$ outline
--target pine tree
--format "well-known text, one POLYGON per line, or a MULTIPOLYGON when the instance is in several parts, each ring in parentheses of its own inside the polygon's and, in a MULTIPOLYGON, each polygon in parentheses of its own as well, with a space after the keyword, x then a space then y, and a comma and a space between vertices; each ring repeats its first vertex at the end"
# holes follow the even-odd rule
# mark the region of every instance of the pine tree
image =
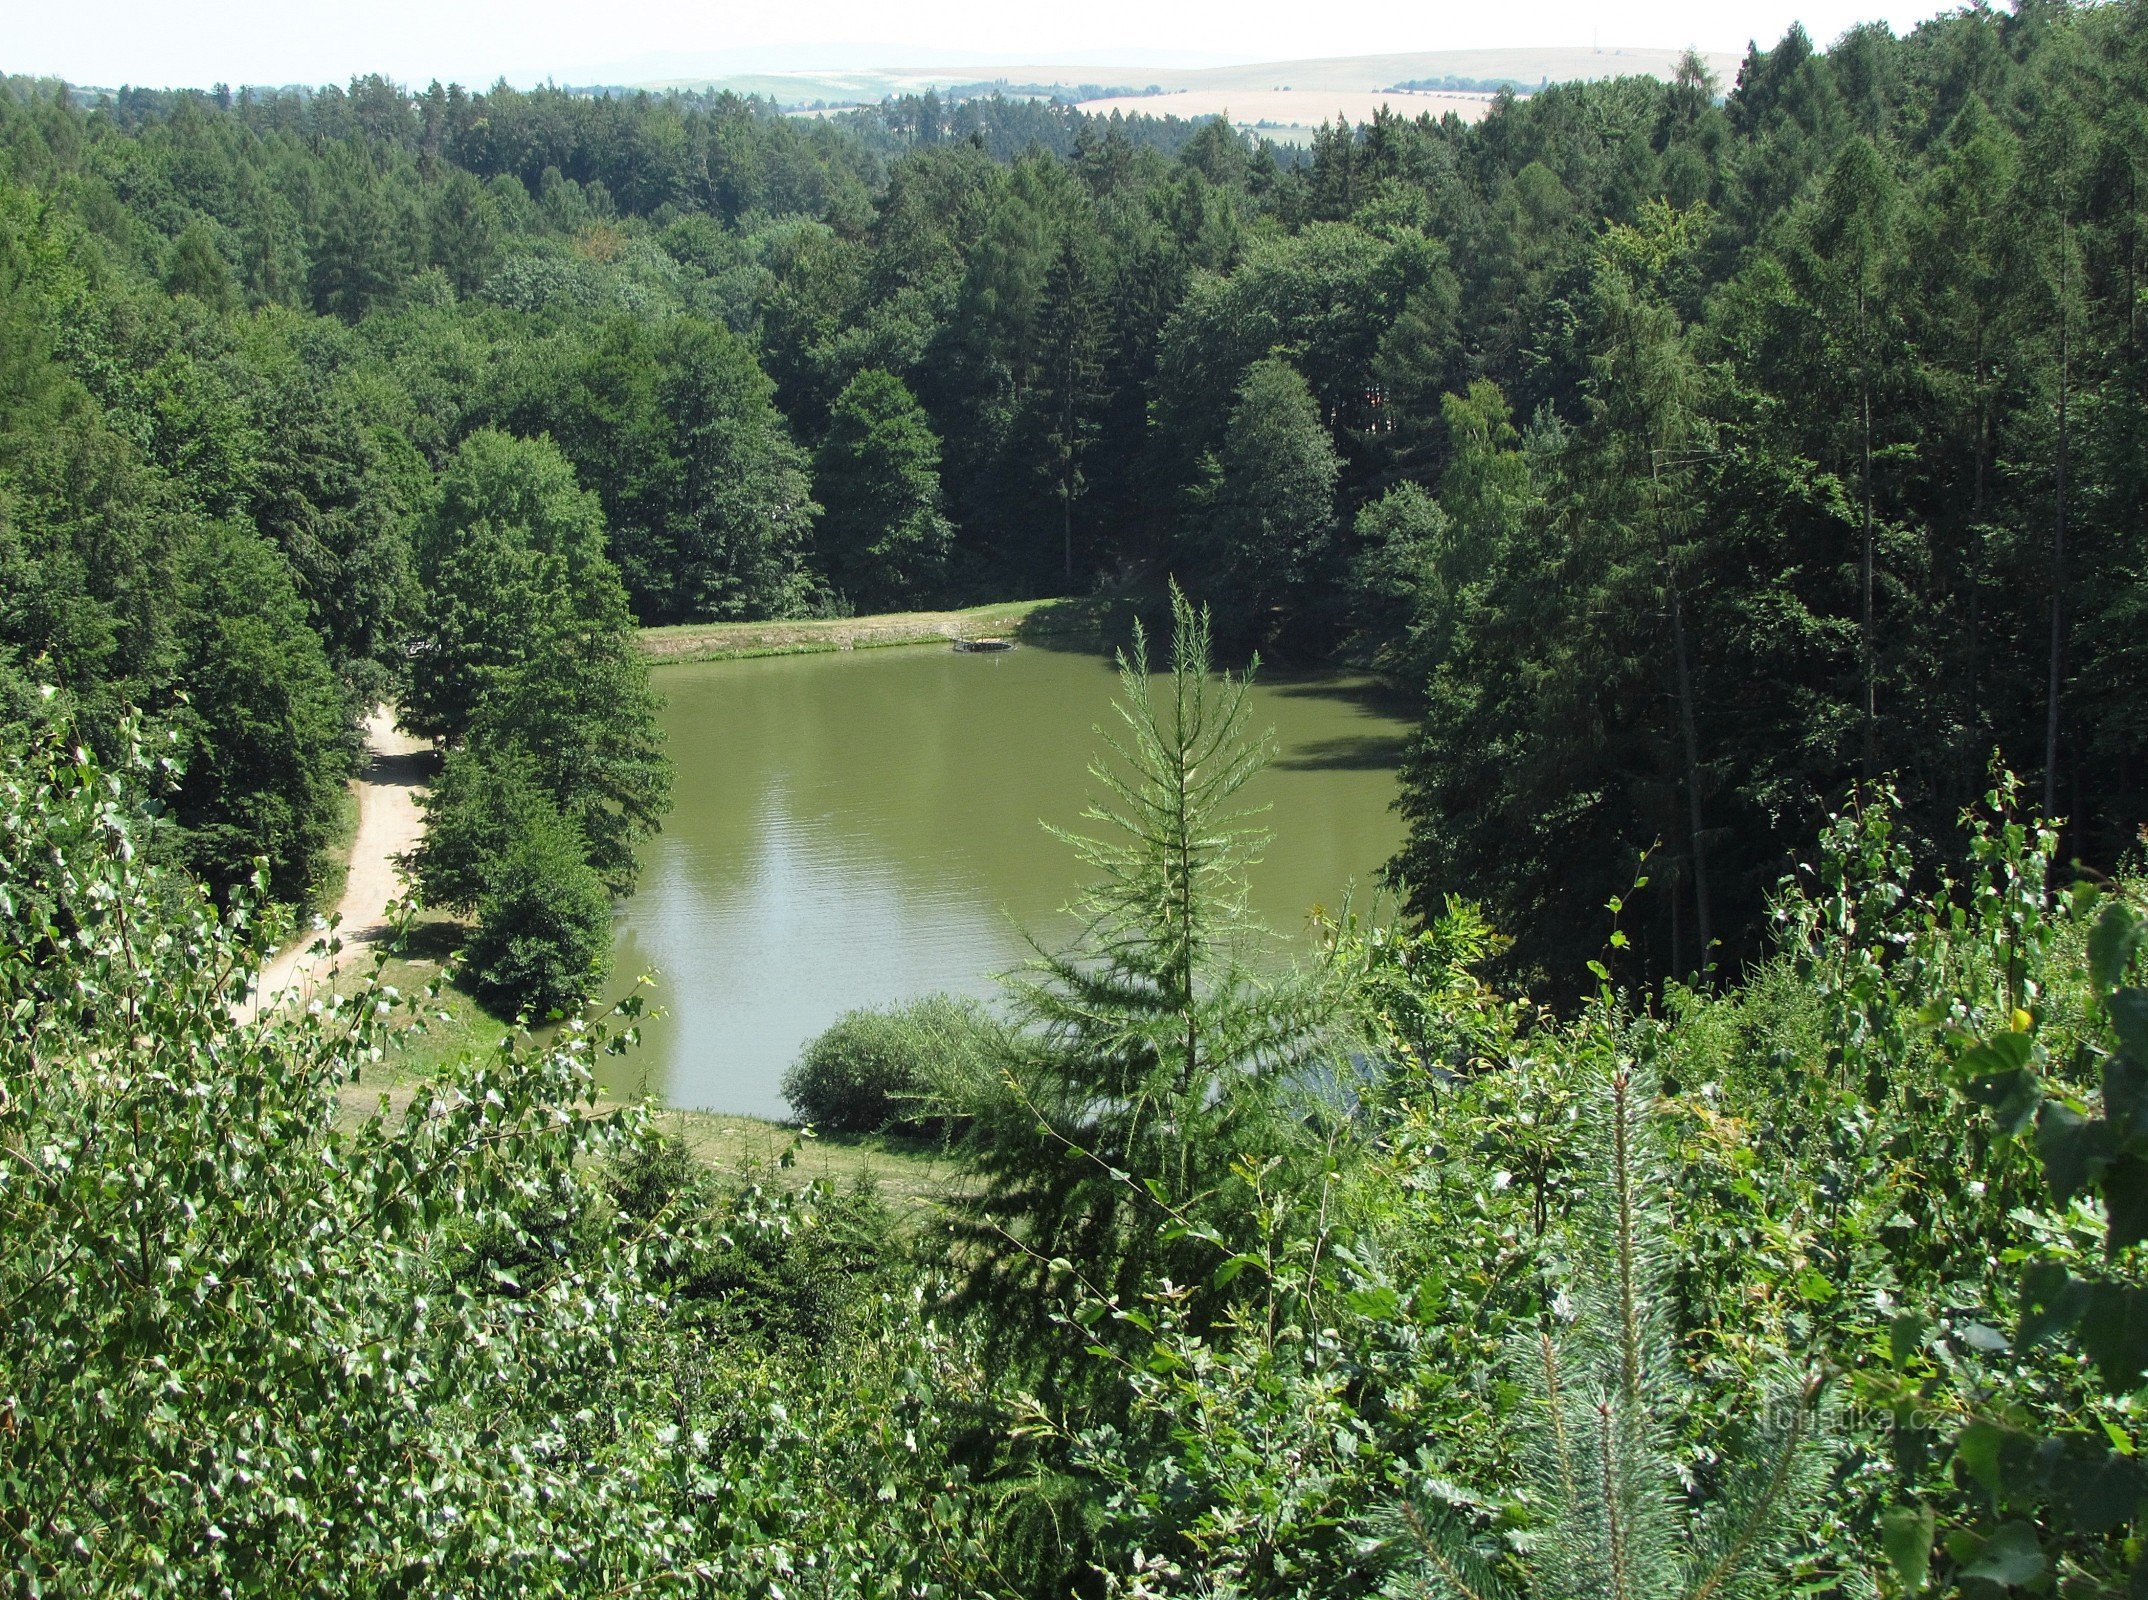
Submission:
POLYGON ((1878 373, 1877 358, 1885 349, 1881 326, 1897 203, 1893 176, 1869 141, 1857 136, 1846 145, 1823 186, 1814 216, 1812 238, 1820 284, 1830 306, 1844 364, 1854 372, 1858 419, 1856 481, 1860 503, 1861 541, 1860 655, 1863 703, 1863 777, 1873 779, 1878 773, 1879 715, 1878 707, 1877 522, 1874 475, 1878 373))
POLYGON ((1697 960, 1685 959, 1682 896, 1673 901, 1671 967, 1674 972, 1707 971, 1714 963, 1713 912, 1708 873, 1705 770, 1698 729, 1689 573, 1697 555, 1692 513, 1696 462, 1712 449, 1704 418, 1699 414, 1700 377, 1679 319, 1662 292, 1663 280, 1679 272, 1708 216, 1704 208, 1683 212, 1654 202, 1643 207, 1641 225, 1606 229, 1597 262, 1594 299, 1599 328, 1589 396, 1604 454, 1592 478, 1592 511, 1603 528, 1634 547, 1629 558, 1651 572, 1665 626, 1662 644, 1676 725, 1674 766, 1685 798, 1683 872, 1695 912, 1697 960))
POLYGON ((816 458, 814 488, 825 508, 817 540, 830 584, 862 611, 901 609, 937 596, 954 533, 943 512, 939 469, 941 446, 926 414, 899 377, 872 367, 850 380, 834 403, 827 435, 816 458))
POLYGON ((1218 457, 1203 492, 1205 510, 1192 552, 1202 595, 1231 619, 1231 631, 1256 643, 1270 642, 1305 606, 1305 587, 1317 577, 1334 533, 1336 488, 1342 467, 1309 384, 1288 361, 1272 358, 1255 363, 1239 390, 1218 457))
POLYGON ((1099 415, 1111 396, 1104 384, 1104 353, 1108 336, 1097 266, 1070 232, 1046 276, 1040 324, 1041 368, 1033 400, 1044 423, 1045 462, 1061 514, 1062 578, 1071 591, 1074 577, 1073 534, 1075 506, 1089 488, 1083 466, 1099 434, 1099 415))
POLYGON ((1108 797, 1084 813, 1108 831, 1102 838, 1061 834, 1096 877, 1074 909, 1084 930, 1068 949, 1044 952, 1006 981, 1015 1028, 1010 1055, 936 1086, 947 1110, 968 1120, 965 1150, 974 1185, 957 1227, 974 1260, 966 1297, 996 1309, 995 1326, 1017 1339, 1036 1335, 1076 1273, 1093 1293, 1131 1307, 1161 1277, 1204 1282, 1212 1265, 1205 1245, 1164 1226, 1242 1207, 1238 1165, 1285 1151, 1293 1141, 1278 1091, 1319 1059, 1337 1012, 1323 972, 1259 979, 1248 963, 1263 932, 1247 911, 1245 875, 1265 840, 1233 802, 1268 759, 1268 741, 1247 737, 1248 679, 1211 674, 1209 620, 1173 588, 1173 657, 1167 681, 1151 680, 1142 633, 1120 663, 1124 736, 1105 739, 1112 758, 1090 769, 1108 797))
POLYGON ((497 249, 495 209, 482 184, 472 174, 457 169, 440 188, 429 210, 430 259, 444 270, 458 297, 469 298, 480 290, 493 264, 497 249))
MULTIPOLYGON (((1753 1421, 1742 1439, 1718 1441, 1719 1464, 1693 1496, 1670 1441, 1685 1386, 1669 1324, 1668 1224, 1660 1200, 1666 1186, 1651 1119, 1656 1083, 1617 1031, 1606 1026, 1604 1082, 1589 1103, 1584 1187, 1565 1242, 1567 1283, 1552 1296, 1539 1326, 1517 1337, 1509 1367, 1522 1396, 1525 1540, 1517 1539, 1531 1600, 1754 1600, 1780 1593, 1777 1562, 1814 1512, 1831 1452, 1827 1417, 1815 1383, 1774 1377, 1743 1408, 1753 1421)), ((1382 1515, 1383 1530, 1404 1555, 1403 1580, 1389 1592, 1449 1600, 1502 1600, 1512 1593, 1504 1558, 1444 1507, 1411 1500, 1382 1515)))

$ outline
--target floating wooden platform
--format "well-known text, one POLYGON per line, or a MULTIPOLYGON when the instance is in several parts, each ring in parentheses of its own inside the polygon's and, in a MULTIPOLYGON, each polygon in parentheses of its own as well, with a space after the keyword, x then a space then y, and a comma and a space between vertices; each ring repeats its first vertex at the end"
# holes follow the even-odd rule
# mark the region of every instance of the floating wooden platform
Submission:
POLYGON ((978 639, 957 639, 953 641, 953 649, 958 652, 971 653, 1000 652, 1012 649, 1014 641, 1002 638, 982 638, 978 639))

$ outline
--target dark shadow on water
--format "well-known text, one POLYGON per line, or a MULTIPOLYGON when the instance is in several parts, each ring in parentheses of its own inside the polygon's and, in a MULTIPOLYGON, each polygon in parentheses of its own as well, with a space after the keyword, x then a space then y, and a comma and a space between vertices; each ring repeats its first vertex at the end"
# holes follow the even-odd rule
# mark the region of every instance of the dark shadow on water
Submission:
POLYGON ((1273 769, 1285 771, 1375 771, 1394 770, 1400 766, 1407 748, 1407 738, 1399 734, 1386 735, 1369 734, 1320 740, 1297 746, 1271 763, 1273 769))
POLYGON ((1354 706, 1366 714, 1415 721, 1411 699, 1380 679, 1356 675, 1262 673, 1259 680, 1270 692, 1282 697, 1330 700, 1354 706))

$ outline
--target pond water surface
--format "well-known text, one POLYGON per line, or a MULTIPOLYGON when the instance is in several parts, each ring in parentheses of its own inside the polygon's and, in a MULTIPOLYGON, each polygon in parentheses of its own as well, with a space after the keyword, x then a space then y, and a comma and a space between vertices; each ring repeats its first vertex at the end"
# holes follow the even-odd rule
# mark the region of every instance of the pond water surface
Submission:
MULTIPOLYGON (((778 1084, 801 1044, 846 1010, 941 989, 990 997, 993 977, 1026 957, 1023 928, 1058 943, 1073 926, 1061 911, 1083 880, 1072 852, 1039 824, 1080 827, 1080 809, 1098 787, 1088 774, 1118 684, 1109 661, 1097 655, 1025 646, 991 655, 921 647, 665 666, 654 673, 676 775, 675 803, 661 836, 643 849, 644 877, 619 918, 616 963, 622 986, 642 972, 656 978, 643 1047, 625 1059, 612 1087, 652 1090, 683 1106, 767 1116, 787 1115, 778 1084)), ((1274 729, 1278 759, 1245 793, 1274 839, 1252 874, 1253 905, 1274 930, 1302 938, 1313 905, 1336 906, 1352 882, 1363 888, 1401 841, 1393 800, 1404 725, 1365 679, 1263 674, 1254 687, 1252 727, 1274 729)))

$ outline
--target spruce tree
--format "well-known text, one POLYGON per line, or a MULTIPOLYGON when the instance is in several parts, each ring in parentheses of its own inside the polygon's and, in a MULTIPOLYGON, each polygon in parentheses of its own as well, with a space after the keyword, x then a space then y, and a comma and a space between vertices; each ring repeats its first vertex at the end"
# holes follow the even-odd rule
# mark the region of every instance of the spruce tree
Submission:
POLYGON ((881 369, 868 369, 851 380, 834 403, 828 435, 818 453, 814 488, 826 508, 819 539, 829 582, 861 611, 897 609, 931 600, 940 590, 954 533, 942 510, 939 471, 941 445, 924 411, 900 379, 881 369))
MULTIPOLYGON (((1740 1438, 1714 1441, 1717 1459, 1706 1475, 1684 1472, 1671 1438, 1691 1381, 1679 1365, 1670 1318, 1669 1225, 1661 1204, 1666 1185, 1652 1121, 1655 1079, 1614 1028, 1604 1028, 1604 1081, 1588 1102, 1581 1192, 1564 1241, 1566 1281, 1552 1286, 1539 1324, 1516 1337, 1508 1368, 1519 1392, 1524 1484, 1514 1503, 1526 1531, 1514 1539, 1530 1600, 1754 1600, 1780 1593, 1778 1560, 1813 1516, 1832 1450, 1816 1383, 1776 1374, 1751 1396, 1740 1438)), ((1405 1552, 1401 1580, 1390 1593, 1453 1600, 1502 1600, 1512 1593, 1510 1561, 1445 1507, 1419 1500, 1392 1507, 1381 1519, 1394 1548, 1405 1552)))
POLYGON ((1099 267, 1070 232, 1046 276, 1039 334, 1044 350, 1039 383, 1031 398, 1044 424, 1044 464, 1061 516, 1061 577, 1071 591, 1074 579, 1074 506, 1089 490, 1084 464, 1098 439, 1100 413, 1111 397, 1104 381, 1104 357, 1110 338, 1099 267))
POLYGON ((1206 509, 1192 553, 1203 595, 1231 618, 1231 631, 1256 643, 1270 642, 1304 606, 1306 588, 1319 574, 1335 531, 1335 493, 1342 468, 1314 394, 1295 367, 1278 357, 1255 363, 1244 380, 1202 497, 1206 509))
POLYGON ((994 1327, 1019 1341, 1042 1331, 1061 1290, 1078 1280, 1093 1294, 1131 1307, 1160 1278, 1205 1282, 1214 1263, 1207 1246, 1183 1230, 1243 1209, 1243 1164, 1288 1154, 1293 1126, 1279 1111, 1286 1088, 1316 1070, 1338 1014, 1324 971, 1258 978, 1249 963, 1263 932, 1246 908, 1246 872, 1265 842, 1236 799, 1269 758, 1268 741, 1247 734, 1249 680, 1211 673, 1209 620, 1173 588, 1173 654, 1168 679, 1152 680, 1138 627, 1131 656, 1120 657, 1122 734, 1105 738, 1110 758, 1091 767, 1106 796, 1085 811, 1102 836, 1061 835, 1095 876, 1074 908, 1083 930, 1067 949, 1044 951, 1005 982, 1015 1027, 1000 1058, 944 1074, 936 1089, 943 1108, 966 1119, 969 1192, 958 1204, 957 1234, 972 1252, 967 1298, 995 1309, 994 1327))

